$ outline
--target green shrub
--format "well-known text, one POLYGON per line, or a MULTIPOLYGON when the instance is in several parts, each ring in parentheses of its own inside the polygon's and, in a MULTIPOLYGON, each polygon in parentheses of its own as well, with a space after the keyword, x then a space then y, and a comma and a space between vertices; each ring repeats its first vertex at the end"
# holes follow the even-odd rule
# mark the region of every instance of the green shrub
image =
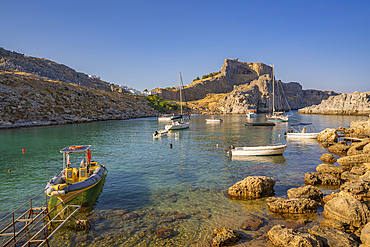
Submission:
POLYGON ((173 111, 177 111, 180 109, 180 105, 174 104, 169 103, 169 102, 164 100, 160 97, 156 95, 150 95, 146 97, 149 103, 148 104, 155 109, 162 113, 170 113, 173 111))

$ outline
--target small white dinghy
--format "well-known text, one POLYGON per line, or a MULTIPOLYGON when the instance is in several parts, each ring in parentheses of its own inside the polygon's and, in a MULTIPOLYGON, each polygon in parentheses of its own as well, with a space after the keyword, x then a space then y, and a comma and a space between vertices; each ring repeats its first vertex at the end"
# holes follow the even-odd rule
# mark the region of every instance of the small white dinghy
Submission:
POLYGON ((313 127, 312 123, 298 123, 300 124, 296 124, 290 125, 291 129, 287 132, 286 133, 286 137, 288 138, 292 138, 311 139, 317 139, 319 134, 319 132, 311 132, 313 127), (307 126, 310 130, 310 132, 307 132, 307 126))
POLYGON ((153 134, 153 138, 158 138, 163 136, 167 136, 170 131, 169 131, 165 129, 157 131, 156 130, 153 134))
POLYGON ((260 146, 250 147, 238 147, 230 146, 228 153, 228 154, 233 156, 236 155, 282 155, 285 150, 287 146, 286 144, 279 144, 277 145, 260 146))
POLYGON ((218 119, 213 116, 209 119, 206 119, 206 122, 209 123, 220 123, 224 121, 220 118, 218 118, 218 119))

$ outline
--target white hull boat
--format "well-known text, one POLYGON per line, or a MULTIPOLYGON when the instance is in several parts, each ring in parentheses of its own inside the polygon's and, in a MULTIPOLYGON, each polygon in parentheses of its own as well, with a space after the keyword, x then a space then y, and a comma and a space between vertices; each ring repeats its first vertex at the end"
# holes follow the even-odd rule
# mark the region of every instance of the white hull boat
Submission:
POLYGON ((257 116, 258 115, 254 112, 257 110, 248 110, 250 111, 246 113, 246 116, 249 118, 256 118, 257 116))
POLYGON ((153 134, 153 138, 159 138, 165 136, 167 136, 169 132, 168 130, 158 130, 160 131, 155 131, 153 134))
POLYGON ((173 123, 169 125, 165 125, 165 129, 168 130, 176 130, 185 129, 190 127, 190 122, 173 122, 173 123))
POLYGON ((216 118, 212 116, 212 118, 210 119, 206 119, 206 122, 209 123, 219 123, 223 122, 223 120, 219 118, 219 119, 216 118))
POLYGON ((287 146, 288 145, 284 144, 282 145, 274 145, 266 146, 246 147, 235 147, 231 146, 228 153, 233 156, 236 155, 282 155, 285 150, 287 146))
POLYGON ((317 139, 319 135, 319 132, 307 132, 307 127, 310 128, 311 131, 313 127, 312 123, 298 123, 300 124, 295 124, 290 126, 291 128, 286 134, 287 138, 291 138, 310 139, 317 139))
POLYGON ((181 116, 169 115, 165 114, 163 115, 158 117, 158 121, 173 121, 175 119, 181 118, 181 116))

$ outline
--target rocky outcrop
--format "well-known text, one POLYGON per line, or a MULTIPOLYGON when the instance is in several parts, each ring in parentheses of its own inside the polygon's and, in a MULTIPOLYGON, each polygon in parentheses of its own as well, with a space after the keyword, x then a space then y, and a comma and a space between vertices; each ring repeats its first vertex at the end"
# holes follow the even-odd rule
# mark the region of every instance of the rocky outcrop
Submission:
POLYGON ((337 142, 338 138, 338 134, 336 129, 331 128, 327 128, 319 133, 318 140, 320 142, 337 142))
POLYGON ((330 154, 324 153, 326 154, 322 154, 322 157, 321 155, 320 160, 324 162, 324 163, 331 164, 335 163, 336 161, 336 160, 332 154, 330 154))
POLYGON ((311 185, 320 185, 333 187, 336 186, 340 186, 341 182, 342 182, 340 178, 337 177, 330 174, 317 173, 313 172, 309 173, 309 172, 305 174, 305 176, 304 180, 306 184, 311 185))
MULTIPOLYGON (((251 109, 257 109, 258 112, 266 112, 273 107, 268 105, 273 91, 272 80, 272 67, 261 63, 251 63, 241 62, 236 59, 225 59, 220 74, 206 79, 195 81, 183 89, 187 101, 193 101, 202 99, 212 94, 217 94, 226 93, 226 95, 217 102, 217 109, 213 110, 225 113, 244 113, 251 109)), ((315 104, 319 104, 323 99, 327 99, 331 95, 337 95, 337 93, 331 91, 307 90, 302 90, 302 86, 296 82, 284 83, 280 81, 275 81, 275 91, 276 95, 284 90, 277 99, 284 110, 297 109, 315 104)), ((179 99, 179 90, 158 89, 151 90, 164 99, 178 101, 179 99)))
POLYGON ((228 193, 229 197, 248 199, 257 198, 271 195, 275 192, 273 188, 276 182, 273 178, 262 176, 249 176, 243 180, 238 182, 232 186, 228 189, 228 193))
POLYGON ((323 100, 320 104, 307 107, 298 110, 298 113, 307 114, 317 114, 340 115, 361 115, 368 116, 370 113, 370 92, 361 93, 359 92, 353 92, 355 93, 343 94, 334 96, 330 96, 327 100, 323 100))

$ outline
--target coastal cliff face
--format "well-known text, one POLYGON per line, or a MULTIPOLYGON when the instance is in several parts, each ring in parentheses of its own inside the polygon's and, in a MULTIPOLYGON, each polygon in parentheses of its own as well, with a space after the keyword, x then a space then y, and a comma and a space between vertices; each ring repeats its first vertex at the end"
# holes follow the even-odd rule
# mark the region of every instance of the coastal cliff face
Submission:
MULTIPOLYGON (((200 112, 208 111, 211 113, 246 113, 250 109, 257 109, 258 112, 267 112, 272 109, 272 67, 261 63, 253 63, 239 62, 238 59, 225 59, 220 74, 206 79, 195 81, 183 89, 185 93, 187 101, 197 101, 215 94, 227 94, 214 101, 206 107, 195 107, 200 112)), ((297 109, 319 103, 325 99, 332 95, 338 95, 332 91, 308 90, 302 90, 302 86, 296 82, 284 83, 280 81, 275 81, 275 104, 281 110, 287 111, 291 109, 297 109)), ((179 90, 155 89, 154 91, 161 97, 166 100, 179 101, 179 90)), ((194 106, 197 103, 192 102, 194 106)))
POLYGON ((125 119, 138 117, 155 116, 159 114, 149 105, 144 97, 125 94, 116 90, 117 86, 97 79, 91 78, 82 73, 79 73, 68 67, 45 59, 29 57, 13 52, 8 51, 1 48, 0 51, 0 128, 6 128, 50 125, 120 119, 125 119))
POLYGON ((370 92, 361 93, 359 92, 353 92, 355 93, 343 94, 329 97, 327 100, 323 100, 320 104, 315 105, 301 109, 299 109, 298 113, 307 114, 316 114, 339 115, 363 115, 368 116, 370 113, 370 92))

